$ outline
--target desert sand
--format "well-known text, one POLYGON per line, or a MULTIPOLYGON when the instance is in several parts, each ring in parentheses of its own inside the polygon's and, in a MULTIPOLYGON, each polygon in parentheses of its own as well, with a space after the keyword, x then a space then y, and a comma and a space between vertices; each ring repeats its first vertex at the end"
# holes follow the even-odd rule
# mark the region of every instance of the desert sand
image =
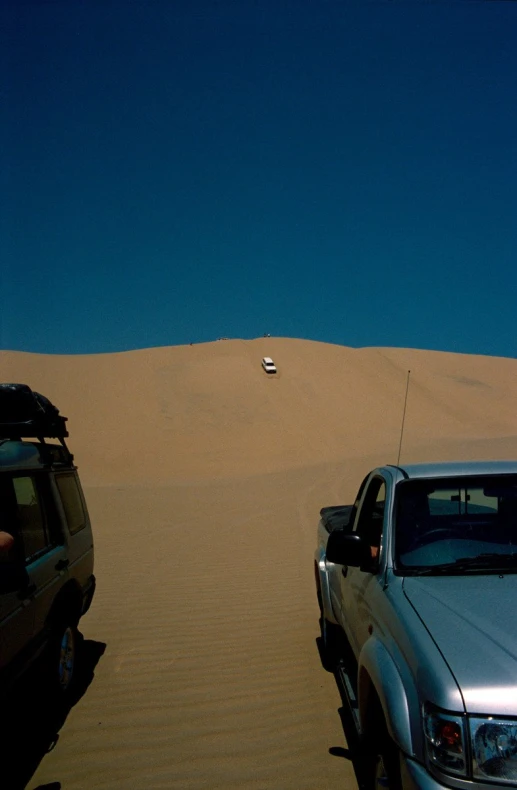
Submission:
POLYGON ((258 338, 88 356, 54 356, 0 352, 1 380, 24 382, 51 398, 69 419, 70 440, 86 493, 95 534, 97 591, 92 607, 81 624, 90 671, 82 695, 63 719, 29 727, 24 766, 18 765, 18 786, 36 790, 110 790, 132 788, 188 790, 334 790, 358 787, 339 711, 342 704, 334 678, 322 668, 317 647, 318 615, 313 578, 313 557, 318 512, 322 506, 350 502, 364 474, 376 464, 397 462, 408 369, 411 373, 400 461, 517 458, 517 360, 404 349, 359 349, 286 338, 258 338), (274 358, 279 375, 268 377, 259 366, 263 355, 274 358))

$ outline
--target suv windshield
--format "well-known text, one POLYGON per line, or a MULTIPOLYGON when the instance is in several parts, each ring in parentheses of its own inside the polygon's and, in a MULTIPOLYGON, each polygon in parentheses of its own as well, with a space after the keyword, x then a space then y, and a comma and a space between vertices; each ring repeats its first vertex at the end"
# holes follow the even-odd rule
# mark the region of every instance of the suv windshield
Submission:
POLYGON ((517 475, 505 475, 500 477, 448 478, 440 479, 404 481, 397 486, 397 499, 395 513, 395 561, 397 570, 413 573, 517 572, 517 475))

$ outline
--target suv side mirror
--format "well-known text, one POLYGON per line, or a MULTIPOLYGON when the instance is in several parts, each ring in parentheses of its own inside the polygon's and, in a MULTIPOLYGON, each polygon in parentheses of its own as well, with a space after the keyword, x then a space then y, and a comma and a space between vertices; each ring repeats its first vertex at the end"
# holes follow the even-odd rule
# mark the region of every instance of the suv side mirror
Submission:
POLYGON ((330 534, 327 544, 326 555, 327 560, 333 563, 355 567, 362 567, 367 568, 372 565, 372 557, 370 547, 363 537, 356 533, 352 533, 335 531, 330 534))

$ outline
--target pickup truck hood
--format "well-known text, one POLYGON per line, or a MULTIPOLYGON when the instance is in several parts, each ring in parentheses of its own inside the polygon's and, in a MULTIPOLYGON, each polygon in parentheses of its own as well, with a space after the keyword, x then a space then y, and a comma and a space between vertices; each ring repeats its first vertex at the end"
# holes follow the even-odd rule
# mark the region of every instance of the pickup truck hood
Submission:
POLYGON ((467 712, 484 714, 517 716, 517 574, 501 575, 486 575, 423 577, 405 577, 403 585, 404 593, 433 638, 454 676, 462 694, 467 712))

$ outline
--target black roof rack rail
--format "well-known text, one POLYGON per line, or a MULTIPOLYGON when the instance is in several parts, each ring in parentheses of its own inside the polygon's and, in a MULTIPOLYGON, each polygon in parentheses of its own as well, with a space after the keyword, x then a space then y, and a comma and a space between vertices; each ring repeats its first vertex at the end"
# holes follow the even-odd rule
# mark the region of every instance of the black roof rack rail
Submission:
POLYGON ((72 460, 73 457, 66 444, 65 439, 69 434, 66 425, 67 418, 59 414, 59 410, 51 402, 48 398, 32 390, 27 384, 0 383, 0 439, 22 440, 24 438, 37 438, 43 445, 48 437, 58 439, 72 460))

